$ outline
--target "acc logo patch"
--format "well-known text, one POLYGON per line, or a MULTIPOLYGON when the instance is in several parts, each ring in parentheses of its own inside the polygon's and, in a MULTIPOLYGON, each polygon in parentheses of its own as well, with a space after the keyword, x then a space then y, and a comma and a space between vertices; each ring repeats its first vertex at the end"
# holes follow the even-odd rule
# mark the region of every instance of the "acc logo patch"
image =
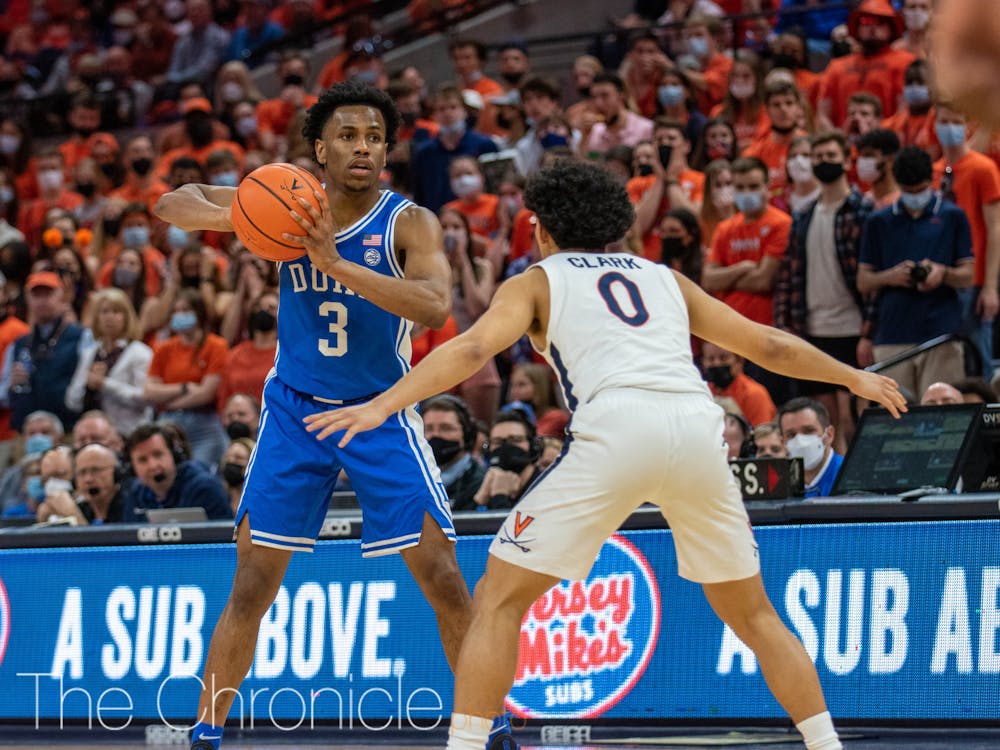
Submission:
POLYGON ((519 662, 514 684, 507 700, 507 707, 519 716, 530 718, 591 718, 600 716, 618 703, 636 684, 646 669, 656 646, 661 618, 659 591, 652 568, 642 553, 622 536, 614 535, 605 543, 586 581, 562 582, 544 595, 530 608, 521 626, 519 662))
POLYGON ((376 249, 372 248, 368 248, 364 253, 363 257, 366 264, 373 267, 378 265, 381 260, 381 253, 376 249))
POLYGON ((10 625, 11 621, 10 606, 8 595, 1 579, 0 581, 0 663, 4 662, 3 661, 8 644, 10 633, 10 625))

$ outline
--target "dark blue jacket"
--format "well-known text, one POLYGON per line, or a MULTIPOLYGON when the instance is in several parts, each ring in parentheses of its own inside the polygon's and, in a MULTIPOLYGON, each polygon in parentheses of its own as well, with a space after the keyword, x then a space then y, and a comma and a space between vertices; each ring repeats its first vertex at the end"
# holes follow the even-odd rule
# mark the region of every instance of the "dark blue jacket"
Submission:
POLYGON ((146 521, 145 511, 151 509, 187 507, 203 507, 209 519, 226 519, 233 518, 228 496, 219 480, 210 474, 199 462, 185 461, 177 466, 177 475, 174 483, 162 501, 158 501, 151 489, 136 479, 131 480, 125 493, 126 501, 123 521, 133 523, 146 521))
POLYGON ((32 367, 30 378, 30 388, 17 393, 12 387, 8 395, 11 412, 11 427, 20 432, 26 416, 35 410, 45 410, 56 414, 61 420, 66 431, 70 431, 79 417, 79 412, 71 411, 65 405, 65 395, 78 363, 81 338, 85 330, 79 323, 65 323, 58 320, 49 338, 43 338, 37 325, 29 333, 16 340, 13 345, 13 363, 21 361, 25 351, 30 352, 32 367))

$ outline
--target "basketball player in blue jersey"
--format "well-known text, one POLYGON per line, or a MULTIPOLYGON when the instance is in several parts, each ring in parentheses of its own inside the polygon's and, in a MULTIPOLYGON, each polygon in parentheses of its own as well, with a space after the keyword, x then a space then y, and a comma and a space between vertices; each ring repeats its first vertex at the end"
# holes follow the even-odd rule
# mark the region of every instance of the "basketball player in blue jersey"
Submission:
POLYGON ((492 542, 486 573, 476 588, 472 622, 458 661, 449 750, 512 750, 513 738, 489 734, 514 680, 521 621, 535 600, 562 579, 585 579, 606 538, 644 501, 658 504, 672 531, 680 575, 701 584, 711 607, 755 653, 771 691, 796 723, 810 750, 841 748, 811 659, 774 611, 762 585, 757 548, 742 499, 728 465, 723 440, 723 416, 694 365, 688 336, 692 333, 784 375, 841 384, 897 414, 906 404, 891 379, 847 367, 790 334, 751 322, 665 266, 626 254, 600 252, 622 237, 634 220, 626 191, 599 168, 565 161, 537 175, 525 193, 525 206, 536 213, 535 237, 543 260, 501 286, 487 311, 468 331, 435 350, 392 388, 364 405, 320 413, 306 419, 321 440, 344 430, 338 445, 348 446, 409 404, 450 389, 527 332, 533 344, 559 374, 566 401, 573 413, 563 454, 524 494, 492 542))
MULTIPOLYGON (((338 406, 363 403, 392 386, 409 369, 411 320, 438 329, 450 313, 450 269, 442 248, 442 233, 435 215, 396 194, 379 189, 379 174, 394 143, 400 117, 388 95, 360 83, 344 83, 327 90, 309 111, 303 131, 325 176, 325 193, 315 195, 323 208, 316 212, 307 204, 292 213, 303 233, 283 236, 286 242, 301 244, 306 254, 299 260, 279 263, 278 352, 264 388, 258 442, 247 469, 245 487, 236 518, 237 564, 231 596, 216 626, 207 657, 197 725, 192 732, 192 749, 217 750, 236 689, 251 666, 260 622, 276 595, 293 551, 313 551, 339 471, 347 471, 363 512, 362 552, 366 557, 399 552, 437 615, 445 655, 453 669, 470 619, 470 596, 457 564, 450 507, 418 415, 408 407, 347 450, 315 441, 307 432, 302 419, 327 404, 338 406)), ((188 184, 161 198, 155 210, 159 217, 182 228, 232 231, 229 212, 236 189, 188 184)))

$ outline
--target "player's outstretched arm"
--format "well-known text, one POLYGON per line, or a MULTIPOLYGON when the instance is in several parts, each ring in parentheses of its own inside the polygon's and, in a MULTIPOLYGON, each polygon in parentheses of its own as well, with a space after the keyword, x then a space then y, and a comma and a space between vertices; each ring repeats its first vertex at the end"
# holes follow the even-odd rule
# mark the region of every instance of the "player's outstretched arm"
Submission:
POLYGON ((359 432, 372 429, 382 424, 390 415, 427 398, 446 391, 470 377, 497 353, 509 347, 532 328, 537 316, 539 295, 548 292, 543 270, 532 269, 505 282, 497 291, 488 310, 465 332, 433 350, 412 370, 387 391, 364 405, 337 409, 305 417, 307 431, 318 432, 317 438, 321 440, 340 430, 346 431, 339 444, 342 448, 359 432))
POLYGON ((736 353, 774 372, 787 376, 842 385, 861 397, 880 403, 895 416, 906 409, 906 402, 893 379, 853 368, 834 359, 800 338, 784 331, 750 321, 725 304, 710 296, 685 277, 675 272, 675 276, 684 296, 688 310, 691 332, 695 335, 736 353))
POLYGON ((237 188, 191 183, 180 187, 160 197, 154 208, 154 212, 157 217, 184 230, 212 230, 224 232, 232 232, 230 209, 237 188))

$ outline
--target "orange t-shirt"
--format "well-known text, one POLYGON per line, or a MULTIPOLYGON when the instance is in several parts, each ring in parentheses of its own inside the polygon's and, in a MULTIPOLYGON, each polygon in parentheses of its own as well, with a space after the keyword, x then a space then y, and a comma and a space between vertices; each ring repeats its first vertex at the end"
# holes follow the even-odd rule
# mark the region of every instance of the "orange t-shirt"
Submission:
POLYGON ((495 234, 499 226, 498 214, 499 196, 483 192, 478 199, 473 202, 469 202, 459 199, 451 201, 444 205, 443 209, 454 210, 465 216, 469 223, 470 229, 475 234, 488 238, 495 234))
POLYGON ((726 389, 720 389, 710 383, 710 390, 714 396, 727 397, 733 399, 739 407, 746 419, 754 426, 774 421, 777 411, 774 402, 765 387, 745 374, 740 373, 726 389))
MULTIPOLYGON (((0 358, 4 358, 7 347, 22 336, 30 332, 30 327, 23 321, 10 314, 0 325, 0 358)), ((9 408, 0 408, 0 441, 5 441, 16 437, 17 433, 10 428, 10 418, 11 412, 9 408)))
POLYGON ((497 109, 490 99, 504 95, 504 88, 500 83, 484 75, 472 84, 463 86, 463 88, 474 90, 482 97, 484 104, 476 125, 476 130, 482 134, 502 136, 507 132, 496 123, 497 109))
POLYGON ((427 328, 419 335, 411 339, 411 365, 416 366, 430 351, 458 335, 457 323, 450 314, 444 325, 438 330, 427 328))
POLYGON ((144 203, 151 211, 160 197, 170 190, 166 184, 154 177, 148 186, 144 188, 130 178, 120 187, 110 192, 108 197, 115 198, 120 198, 130 203, 135 202, 144 203))
MULTIPOLYGON (((741 151, 757 140, 767 135, 770 130, 771 123, 763 104, 758 110, 757 117, 751 121, 748 112, 738 114, 732 121, 737 141, 737 151, 741 151)), ((709 116, 713 119, 723 116, 724 104, 719 104, 712 109, 709 116)))
MULTIPOLYGON (((90 157, 94 139, 93 135, 84 139, 77 136, 73 136, 59 145, 58 148, 64 159, 64 169, 67 175, 71 174, 76 165, 83 159, 90 157)), ((111 134, 105 133, 103 135, 112 137, 111 134)))
MULTIPOLYGON (((659 262, 662 252, 662 244, 658 229, 659 222, 666 213, 671 209, 668 190, 664 190, 664 194, 657 212, 657 216, 651 229, 643 237, 643 256, 654 262, 659 262)), ((688 169, 680 174, 678 181, 687 199, 693 202, 698 203, 703 201, 704 193, 705 175, 697 171, 688 169)), ((644 195, 653 185, 656 179, 655 175, 633 177, 626 183, 626 190, 633 205, 637 205, 644 195)))
POLYGON ((346 63, 348 56, 348 50, 343 50, 327 62, 321 70, 317 79, 317 86, 324 89, 330 88, 334 84, 345 80, 344 64, 346 63))
POLYGON ((511 233, 510 244, 509 260, 512 261, 529 253, 534 245, 534 226, 532 219, 534 215, 532 211, 522 207, 515 216, 511 233))
POLYGON ((718 53, 710 57, 703 72, 707 89, 698 92, 696 98, 698 103, 698 107, 701 112, 709 112, 716 105, 722 101, 728 86, 728 80, 733 64, 733 59, 722 53, 718 53))
POLYGON ((164 384, 183 383, 200 383, 206 375, 224 374, 229 349, 224 339, 212 333, 207 333, 199 349, 186 343, 177 335, 172 336, 155 348, 148 375, 159 378, 164 384))
MULTIPOLYGON (((258 104, 256 111, 259 133, 268 133, 283 136, 287 134, 290 121, 298 110, 282 98, 276 98, 263 101, 258 104)), ((303 100, 303 108, 307 109, 317 102, 318 96, 306 94, 303 100)))
MULTIPOLYGON (((985 268, 988 233, 983 210, 984 206, 1000 200, 1000 170, 991 158, 971 150, 951 167, 954 171, 953 188, 957 205, 961 208, 968 218, 972 235, 974 262, 974 286, 982 286, 985 278, 985 268)), ((939 189, 946 165, 945 158, 934 163, 934 187, 939 189)))
POLYGON ((819 97, 820 88, 820 84, 822 76, 813 72, 803 68, 799 68, 794 71, 795 85, 805 97, 813 110, 816 110, 819 97))
POLYGON ((781 135, 770 129, 765 136, 756 141, 743 151, 742 156, 760 158, 769 168, 769 191, 772 199, 781 194, 787 183, 786 162, 790 142, 798 133, 794 131, 788 136, 781 135))
MULTIPOLYGON (((786 213, 772 206, 767 206, 760 218, 751 222, 741 213, 720 223, 715 232, 707 262, 723 267, 731 266, 740 261, 751 260, 758 264, 766 257, 783 258, 786 249, 792 218, 786 213)), ((772 293, 761 294, 734 289, 720 294, 719 298, 749 319, 767 325, 773 325, 772 293)))
POLYGON ((412 141, 418 131, 424 131, 427 138, 432 139, 437 136, 440 128, 439 124, 432 120, 418 118, 413 126, 401 126, 398 132, 397 140, 400 142, 412 141))
POLYGON ((244 341, 229 350, 224 374, 219 387, 217 401, 220 413, 227 399, 238 392, 251 395, 261 403, 264 383, 274 363, 276 346, 259 350, 251 341, 244 341))
POLYGON ((16 227, 24 234, 26 243, 32 248, 33 252, 36 251, 41 241, 41 228, 44 222, 45 215, 50 209, 58 207, 71 212, 85 201, 80 194, 64 189, 55 202, 46 201, 40 197, 34 200, 21 204, 16 227))
POLYGON ((895 114, 903 90, 905 68, 916 58, 911 53, 887 48, 872 57, 866 57, 859 53, 832 60, 821 78, 819 101, 829 100, 831 104, 831 120, 835 127, 843 126, 847 113, 847 103, 851 95, 858 92, 868 92, 879 98, 883 109, 883 115, 887 117, 895 114))
MULTIPOLYGON (((159 295, 162 285, 161 271, 166 267, 166 258, 158 249, 148 244, 142 252, 145 269, 145 292, 147 296, 152 297, 159 295)), ((96 283, 99 288, 105 288, 113 285, 113 271, 122 247, 117 247, 113 255, 103 264, 98 273, 96 283)))

